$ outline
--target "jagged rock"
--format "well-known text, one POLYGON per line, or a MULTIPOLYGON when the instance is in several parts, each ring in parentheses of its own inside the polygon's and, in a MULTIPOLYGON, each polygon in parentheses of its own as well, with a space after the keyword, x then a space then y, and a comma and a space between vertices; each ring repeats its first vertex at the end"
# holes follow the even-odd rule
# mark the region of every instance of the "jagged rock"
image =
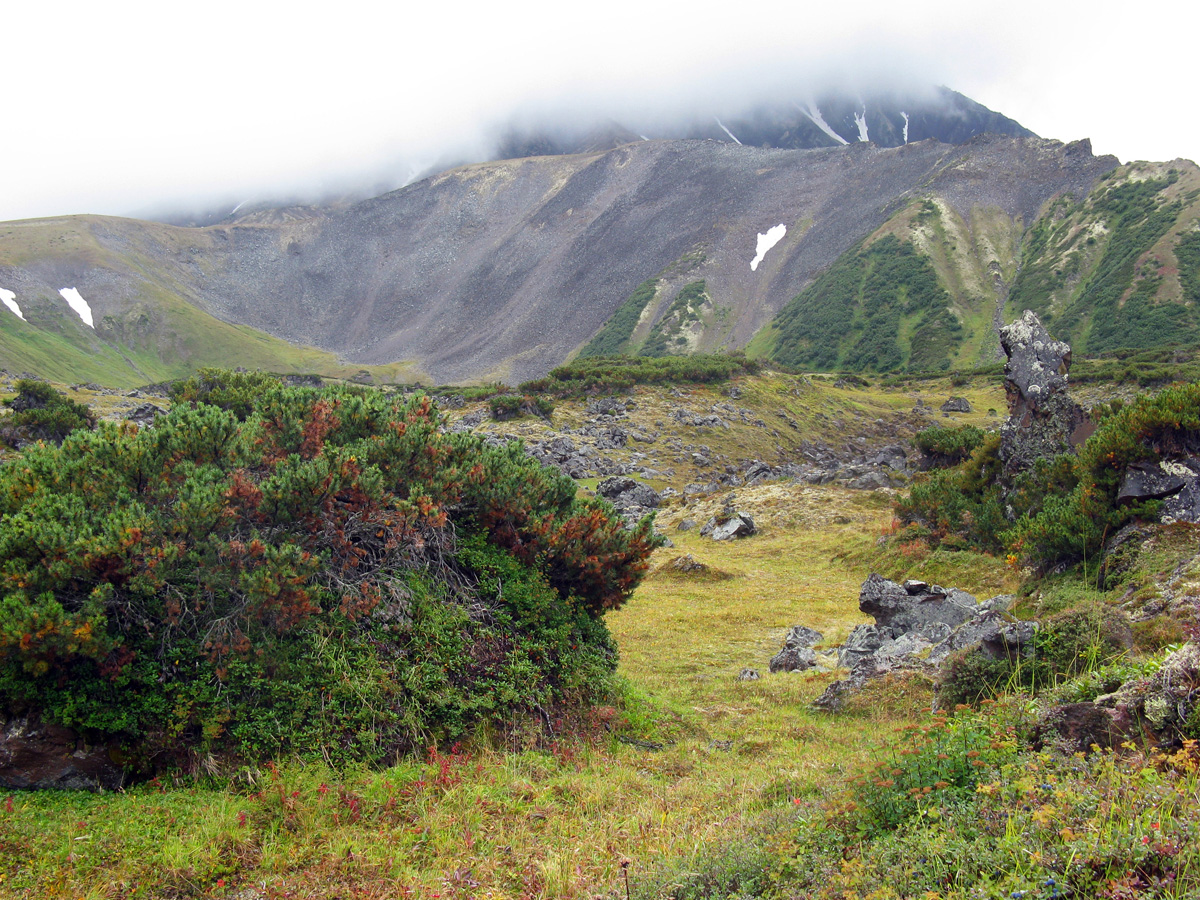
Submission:
POLYGON ((885 641, 893 639, 891 628, 870 624, 860 624, 852 629, 845 642, 838 650, 838 660, 841 667, 852 668, 864 659, 872 657, 885 641))
POLYGON ((972 411, 971 405, 965 398, 959 397, 950 397, 940 408, 942 412, 957 412, 968 413, 972 411))
POLYGON ((685 518, 678 522, 676 527, 678 532, 686 532, 696 528, 697 523, 692 518, 685 518))
POLYGON ((759 680, 761 676, 757 670, 748 667, 741 670, 737 678, 738 681, 748 681, 759 680))
POLYGON ((1127 469, 1117 498, 1119 502, 1137 502, 1153 499, 1164 499, 1161 518, 1164 523, 1200 521, 1200 460, 1189 458, 1179 459, 1165 459, 1154 462, 1140 462, 1131 464, 1127 469))
POLYGON ((1005 387, 1010 417, 1001 428, 1000 457, 1008 474, 1030 467, 1037 458, 1049 457, 1075 447, 1089 435, 1094 427, 1081 408, 1067 394, 1068 372, 1071 362, 1071 348, 1066 342, 1052 340, 1038 317, 1027 309, 1020 319, 1000 329, 1001 346, 1008 358, 1005 368, 1005 387))
POLYGON ((877 471, 869 471, 858 476, 846 482, 846 487, 855 490, 876 490, 890 486, 890 480, 884 473, 877 471))
POLYGON ((709 520, 702 528, 700 532, 701 536, 709 536, 714 540, 721 541, 745 538, 757 534, 757 529, 751 517, 746 512, 738 512, 731 515, 722 514, 709 520))
POLYGON ((823 634, 800 624, 790 629, 780 652, 769 661, 769 671, 773 673, 781 671, 800 671, 816 666, 817 659, 813 646, 822 640, 823 634))
POLYGON ((867 462, 871 465, 886 467, 898 472, 906 472, 908 468, 908 460, 906 451, 900 445, 887 445, 868 458, 867 462))
POLYGON ((851 669, 852 676, 829 693, 822 708, 834 708, 841 703, 845 693, 857 689, 864 679, 899 666, 906 668, 936 668, 956 649, 975 648, 991 657, 1014 656, 1028 647, 1037 629, 1037 623, 1011 619, 1004 611, 1012 597, 1006 596, 995 597, 980 605, 972 595, 957 589, 947 589, 911 578, 902 585, 872 573, 860 590, 860 609, 875 618, 875 624, 856 625, 837 652, 839 666, 851 669))
POLYGON ((958 589, 944 589, 933 584, 912 594, 902 586, 872 572, 861 588, 859 606, 861 611, 875 618, 877 625, 892 629, 895 635, 907 632, 917 632, 931 640, 942 641, 951 630, 977 615, 978 605, 975 597, 958 589))
POLYGON ((125 768, 115 761, 109 747, 88 745, 73 729, 46 724, 25 717, 6 720, 0 730, 0 787, 8 789, 52 789, 113 790, 121 788, 125 781, 125 768))
POLYGON ((977 646, 988 658, 997 659, 1003 657, 1013 658, 1029 652, 1033 638, 1037 632, 1037 623, 1030 621, 1012 620, 1003 613, 990 609, 954 629, 949 635, 930 650, 928 661, 933 664, 939 664, 955 651, 977 646))
POLYGON ((451 426, 449 430, 456 433, 469 431, 479 426, 483 422, 487 415, 486 411, 482 410, 476 410, 464 416, 458 420, 451 426))
POLYGON ((661 502, 661 497, 655 490, 646 485, 631 478, 622 476, 613 476, 605 479, 598 484, 596 493, 620 506, 636 506, 649 509, 657 508, 661 502))
POLYGON ((710 567, 696 559, 690 554, 686 554, 672 561, 668 564, 669 568, 683 574, 704 574, 710 572, 710 567))
POLYGON ((898 657, 917 657, 934 644, 923 635, 913 632, 908 632, 897 637, 884 640, 875 652, 875 656, 882 659, 898 657))
POLYGON ((131 411, 125 417, 127 421, 133 422, 141 427, 147 427, 152 426, 158 417, 166 414, 163 410, 153 404, 148 403, 139 405, 131 411))
POLYGON ((586 410, 589 415, 606 415, 615 417, 624 416, 630 409, 635 409, 637 405, 635 401, 630 399, 608 397, 589 401, 587 405, 586 410))
POLYGON ((879 658, 875 657, 867 657, 855 664, 846 678, 831 683, 825 690, 811 705, 815 708, 831 712, 841 711, 850 696, 864 687, 868 681, 891 673, 916 671, 919 665, 912 660, 900 657, 879 658))
POLYGON ((1190 482, 1195 480, 1200 469, 1194 469, 1191 461, 1178 462, 1167 460, 1156 462, 1136 462, 1127 467, 1117 499, 1120 502, 1125 502, 1160 499, 1177 492, 1190 482))

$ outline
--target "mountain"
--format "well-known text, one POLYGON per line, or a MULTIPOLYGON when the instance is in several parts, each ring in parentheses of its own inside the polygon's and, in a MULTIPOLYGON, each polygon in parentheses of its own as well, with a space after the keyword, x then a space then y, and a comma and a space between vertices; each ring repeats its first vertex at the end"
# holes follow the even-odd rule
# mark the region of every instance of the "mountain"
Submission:
POLYGON ((641 140, 713 140, 771 149, 816 149, 869 141, 881 147, 895 147, 931 139, 946 143, 961 143, 983 133, 1028 137, 1037 136, 1019 123, 943 86, 918 89, 877 90, 868 92, 826 91, 781 102, 746 103, 684 116, 631 115, 627 120, 569 124, 549 118, 530 124, 511 124, 496 145, 496 159, 598 152, 641 140))
MULTIPOLYGON (((488 379, 518 380, 542 374, 593 339, 639 287, 648 283, 652 298, 639 313, 634 344, 650 339, 662 350, 743 348, 776 314, 843 254, 927 199, 946 211, 947 222, 970 225, 993 250, 1004 279, 1011 279, 1025 231, 1055 197, 1085 197, 1117 160, 1093 155, 1087 142, 1071 143, 984 134, 958 146, 927 140, 886 149, 867 142, 814 150, 767 149, 713 141, 647 141, 603 152, 492 162, 462 167, 346 208, 299 207, 254 213, 229 224, 194 229, 106 217, 71 217, 0 224, 0 289, 15 292, 28 321, 3 314, 0 365, 10 366, 15 346, 52 327, 100 342, 148 373, 207 362, 201 343, 218 343, 215 320, 335 354, 353 364, 392 365, 396 377, 457 381, 488 379), (73 286, 94 310, 95 332, 67 311, 59 290, 73 286), (659 336, 649 335, 687 286, 694 285, 659 336), (782 235, 752 269, 760 233, 782 235)), ((986 297, 976 300, 982 322, 991 321, 986 297)), ((970 340, 981 347, 992 338, 983 326, 970 340)))

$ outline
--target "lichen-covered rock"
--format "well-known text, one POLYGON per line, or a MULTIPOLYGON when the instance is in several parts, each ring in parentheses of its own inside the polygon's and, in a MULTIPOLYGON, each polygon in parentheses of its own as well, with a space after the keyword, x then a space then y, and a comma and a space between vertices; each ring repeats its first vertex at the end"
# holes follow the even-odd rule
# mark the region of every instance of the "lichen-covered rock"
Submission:
POLYGON ((973 649, 992 658, 1011 657, 1027 652, 1038 629, 1037 622, 1015 620, 1005 611, 1012 597, 999 596, 979 604, 969 593, 911 578, 902 585, 873 573, 863 584, 860 593, 860 609, 875 618, 875 624, 861 624, 852 629, 843 645, 836 649, 839 666, 852 670, 848 678, 831 686, 821 700, 813 705, 830 710, 841 706, 847 694, 858 689, 866 680, 898 668, 933 672, 955 651, 973 649))
POLYGON ((1142 723, 1150 728, 1162 742, 1169 742, 1183 736, 1182 730, 1188 722, 1194 719, 1200 698, 1200 646, 1194 641, 1185 644, 1166 658, 1157 673, 1147 679, 1137 679, 1124 685, 1115 692, 1097 698, 1096 705, 1115 710, 1119 718, 1142 723))
POLYGON ((1120 502, 1128 503, 1154 499, 1164 500, 1161 517, 1164 523, 1200 521, 1200 460, 1190 457, 1133 463, 1127 467, 1117 499, 1120 502))
POLYGON ((1071 362, 1071 348, 1066 342, 1053 340, 1035 314, 1027 309, 1020 319, 1000 329, 1001 346, 1008 358, 1005 368, 1005 387, 1010 417, 1001 428, 1000 458, 1009 474, 1028 468, 1039 458, 1052 456, 1077 446, 1094 430, 1080 406, 1067 394, 1068 372, 1071 362))
POLYGON ((1068 754, 1089 752, 1095 747, 1107 749, 1117 746, 1127 738, 1113 711, 1090 703, 1073 703, 1050 708, 1041 714, 1034 729, 1034 747, 1052 747, 1068 754))
POLYGON ((709 533, 713 540, 720 541, 739 539, 751 536, 757 533, 757 529, 752 518, 744 512, 740 512, 725 520, 716 522, 709 533))

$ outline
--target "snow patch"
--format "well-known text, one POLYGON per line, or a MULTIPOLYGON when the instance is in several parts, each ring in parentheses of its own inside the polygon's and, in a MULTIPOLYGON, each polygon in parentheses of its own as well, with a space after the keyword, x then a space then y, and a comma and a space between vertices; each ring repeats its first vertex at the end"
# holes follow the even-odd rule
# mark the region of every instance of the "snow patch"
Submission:
POLYGON ((14 292, 0 288, 0 300, 17 316, 23 320, 25 319, 15 299, 16 296, 14 292))
POLYGON ((650 141, 651 139, 645 135, 643 134, 638 135, 640 136, 643 141, 650 141))
POLYGON ((858 112, 854 113, 854 117, 858 132, 858 140, 861 142, 869 142, 867 122, 866 121, 866 108, 864 104, 861 116, 858 112))
POLYGON ((59 289, 59 293, 68 304, 79 316, 84 323, 90 327, 95 328, 92 311, 89 305, 75 287, 59 289))
POLYGON ((817 106, 810 101, 803 106, 793 103, 796 108, 805 115, 824 133, 842 145, 850 143, 831 128, 824 119, 822 114, 817 106))
POLYGON ((757 237, 756 255, 750 264, 752 271, 756 271, 759 264, 764 258, 767 252, 777 244, 786 234, 786 227, 783 223, 769 229, 765 234, 759 233, 757 237))
POLYGON ((24 321, 25 318, 16 301, 16 296, 14 292, 0 288, 0 300, 18 317, 24 321))
POLYGON ((903 141, 906 145, 908 143, 909 123, 909 117, 907 113, 903 111, 900 113, 904 120, 903 135, 903 141))
POLYGON ((242 201, 234 207, 231 211, 229 215, 233 215, 237 213, 237 211, 243 207, 247 201, 242 201))
POLYGON ((719 126, 733 141, 739 145, 743 145, 741 141, 723 124, 719 118, 714 118, 719 126))

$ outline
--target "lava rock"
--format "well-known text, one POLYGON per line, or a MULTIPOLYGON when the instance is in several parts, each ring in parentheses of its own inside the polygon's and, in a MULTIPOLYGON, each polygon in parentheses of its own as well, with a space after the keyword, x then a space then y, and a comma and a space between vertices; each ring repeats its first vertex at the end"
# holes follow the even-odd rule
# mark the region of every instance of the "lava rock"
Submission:
POLYGON ((1038 458, 1049 457, 1078 446, 1095 428, 1081 408, 1067 394, 1068 372, 1071 362, 1071 348, 1066 342, 1053 340, 1035 314, 1027 309, 1020 319, 1000 329, 1001 346, 1008 358, 1005 368, 1005 386, 1010 416, 1001 429, 1000 457, 1008 474, 1029 468, 1038 458))
POLYGON ((72 729, 43 723, 27 716, 6 720, 0 730, 0 787, 8 789, 40 789, 115 790, 123 787, 126 777, 125 768, 115 760, 113 751, 105 746, 89 745, 72 729))
POLYGON ((816 666, 816 654, 812 648, 824 638, 820 632, 799 624, 791 629, 785 639, 783 649, 769 661, 769 671, 773 673, 783 671, 801 671, 816 666))

